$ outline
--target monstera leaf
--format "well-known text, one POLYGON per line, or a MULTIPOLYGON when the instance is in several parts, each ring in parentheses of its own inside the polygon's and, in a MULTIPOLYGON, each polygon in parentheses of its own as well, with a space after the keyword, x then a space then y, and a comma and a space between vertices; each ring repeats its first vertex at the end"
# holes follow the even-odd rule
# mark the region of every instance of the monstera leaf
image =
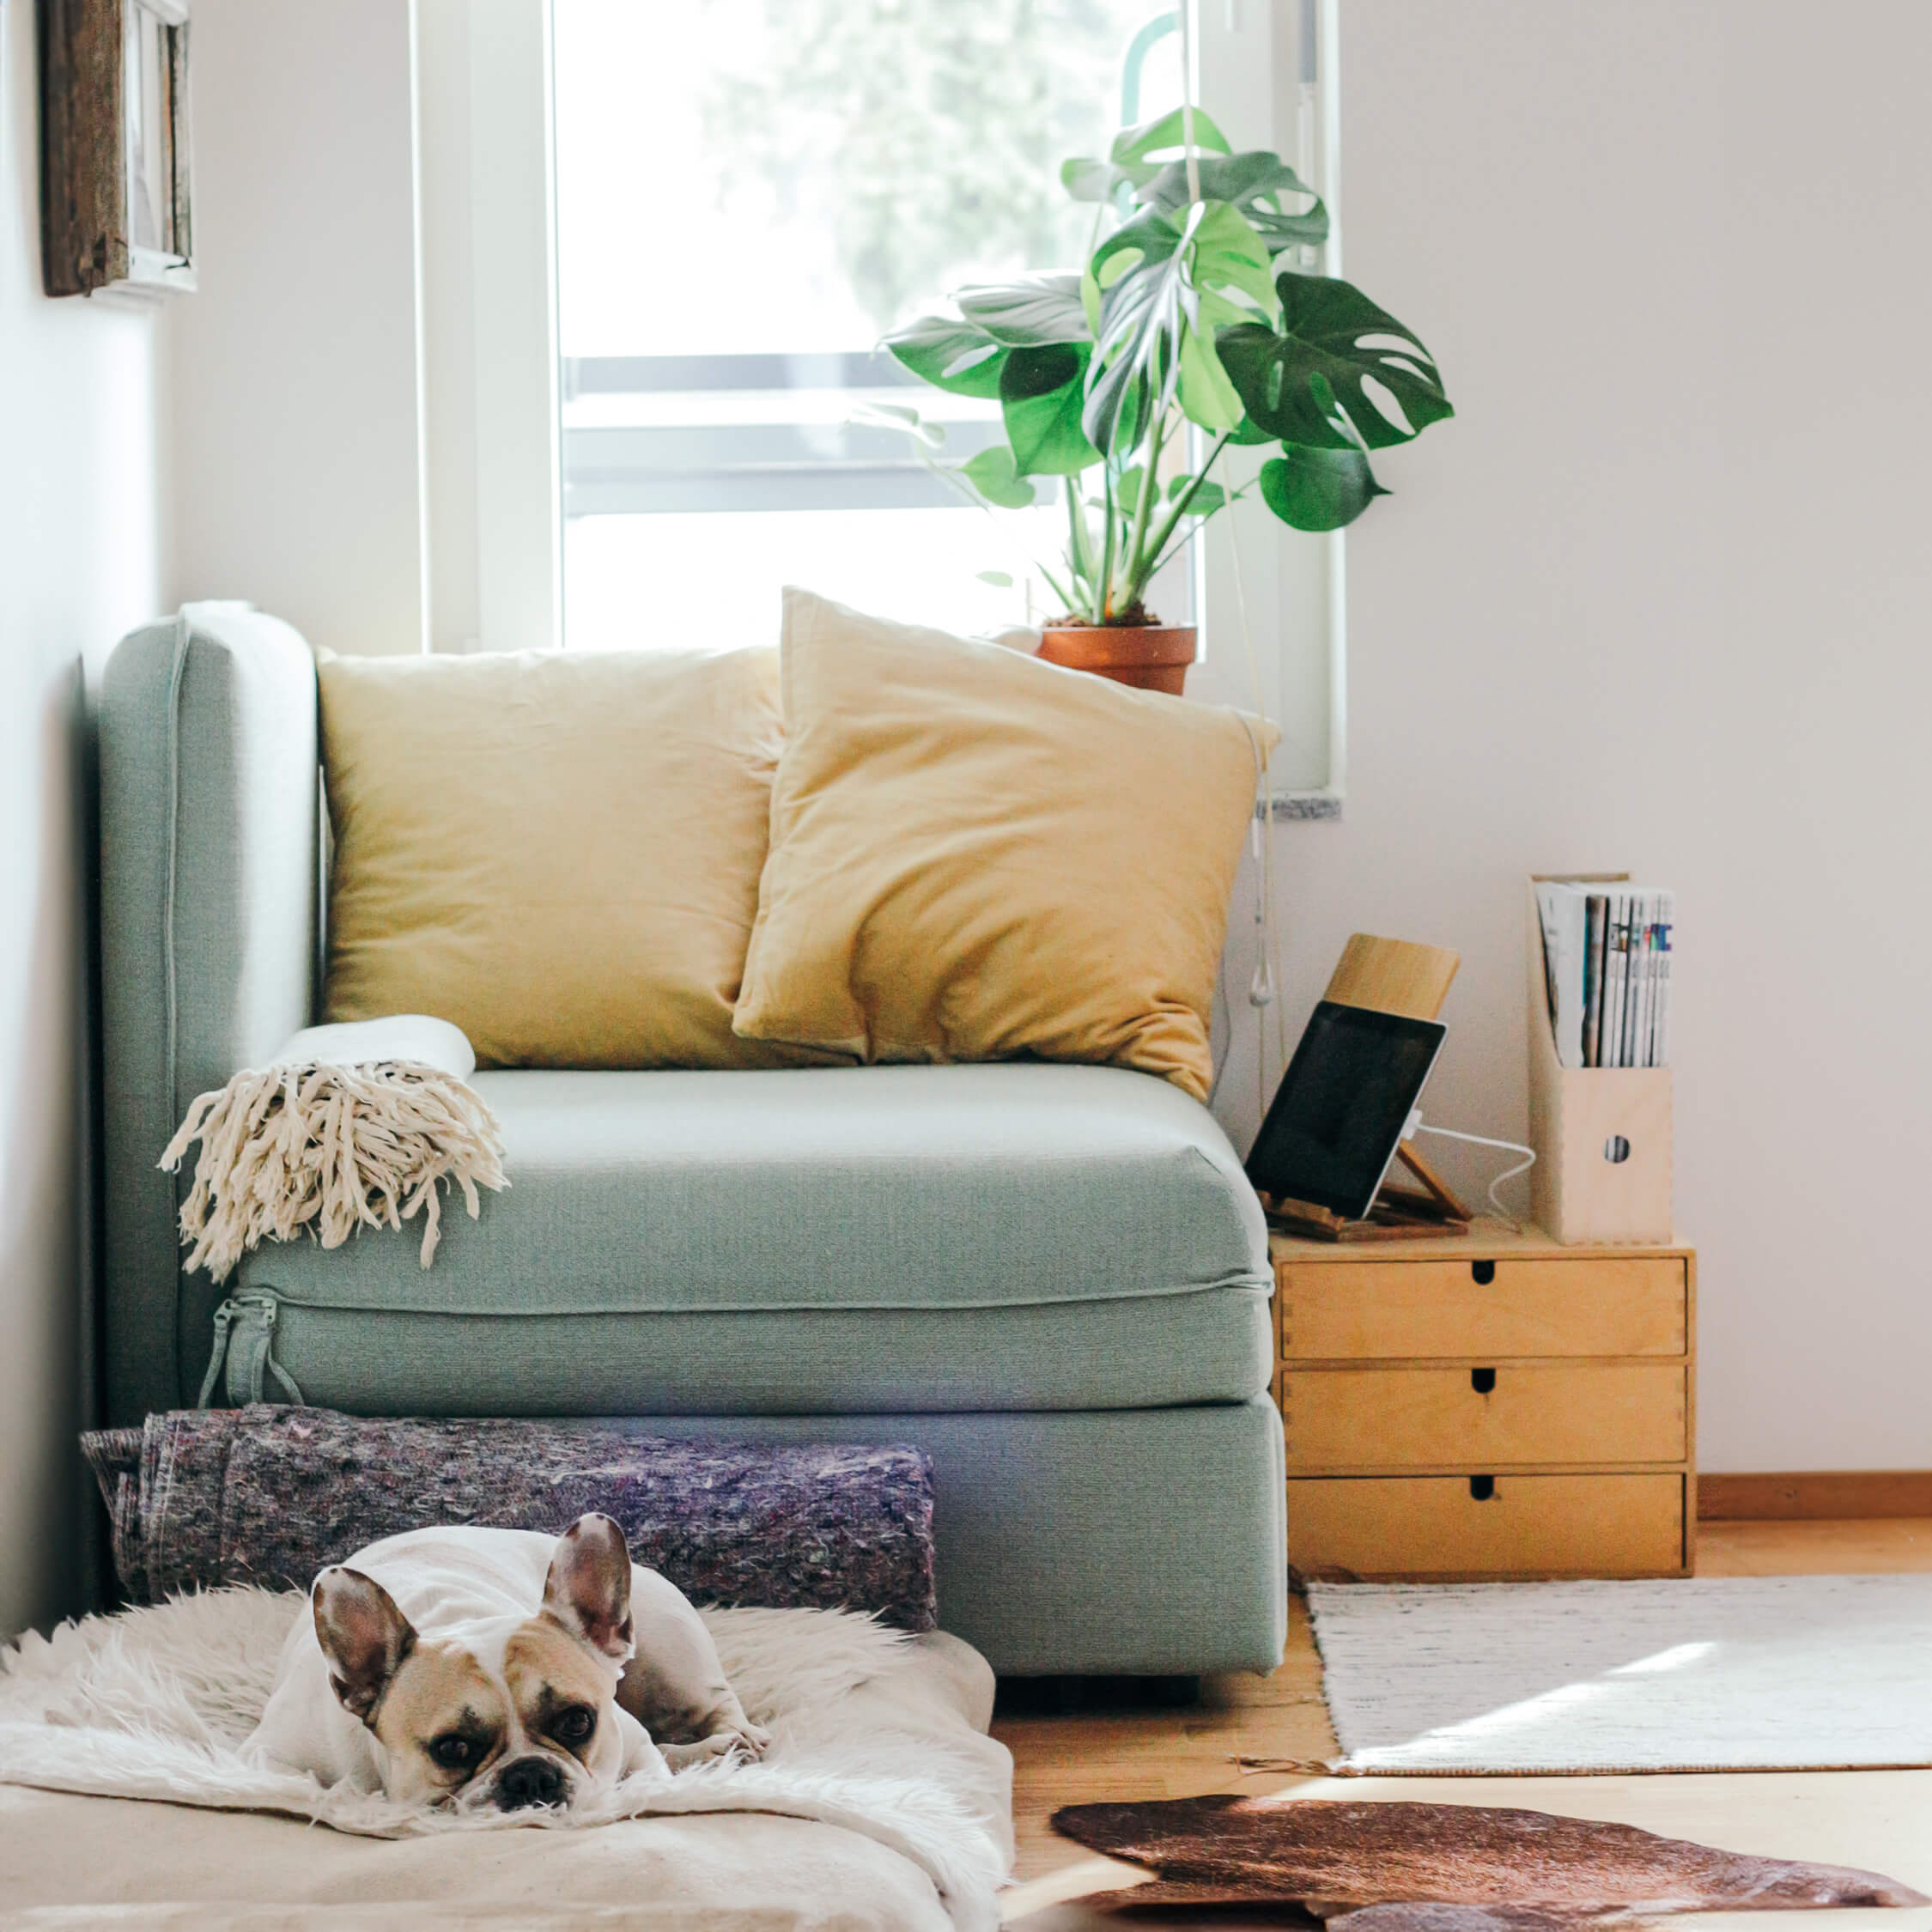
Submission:
POLYGON ((955 297, 963 316, 925 318, 885 337, 882 343, 902 366, 921 379, 951 393, 987 398, 999 398, 1005 362, 1010 349, 1091 341, 1091 332, 1082 301, 1080 276, 1072 274, 1030 276, 1012 284, 976 286, 959 290, 955 297))
MULTIPOLYGON (((1244 406, 1218 358, 1213 343, 1212 328, 1188 325, 1181 334, 1176 390, 1185 416, 1201 427, 1216 432, 1230 432, 1243 420, 1244 406)), ((1197 314, 1197 325, 1206 319, 1197 314)))
POLYGON ((1410 440, 1431 423, 1453 415, 1437 369, 1418 337, 1346 282, 1284 273, 1275 283, 1283 306, 1279 329, 1244 323, 1221 330, 1216 341, 1220 358, 1255 424, 1288 442, 1334 450, 1388 447, 1410 440))
POLYGON ((975 286, 960 289, 953 296, 967 322, 998 343, 1010 347, 1035 347, 1091 340, 1091 333, 1081 299, 1080 277, 1075 273, 1032 275, 1010 284, 975 286))
POLYGON ((1327 240, 1329 224, 1325 205, 1292 170, 1269 151, 1252 151, 1217 158, 1198 158, 1195 164, 1200 194, 1192 193, 1186 161, 1170 161, 1136 189, 1135 201, 1171 214, 1195 199, 1224 202, 1234 207, 1262 239, 1272 255, 1297 246, 1319 246, 1327 240), (1282 197, 1306 198, 1310 205, 1304 212, 1284 211, 1282 197))
POLYGON ((1082 428, 1086 374, 1091 350, 1088 344, 1059 343, 1011 349, 1001 373, 999 397, 1005 431, 1017 477, 1036 474, 1073 475, 1102 459, 1082 428))
POLYGON ((941 448, 947 438, 945 425, 925 421, 916 409, 897 404, 875 403, 860 399, 852 404, 847 419, 853 426, 887 429, 905 435, 926 452, 941 448))
MULTIPOLYGON (((1023 508, 1035 504, 1036 489, 1018 476, 1012 452, 1005 444, 993 444, 957 466, 957 471, 987 503, 999 507, 1023 508)), ((990 582, 999 573, 980 573, 981 577, 990 582)))
POLYGON ((1204 517, 1212 515, 1224 507, 1227 498, 1221 486, 1211 481, 1196 482, 1191 476, 1176 477, 1170 483, 1167 493, 1170 502, 1184 501, 1183 514, 1204 517))
POLYGON ((1214 331, 1273 302, 1267 250, 1247 221, 1225 203, 1193 204, 1176 218, 1151 207, 1121 226, 1094 254, 1091 272, 1100 293, 1096 355, 1102 371, 1091 385, 1083 422, 1086 436, 1102 452, 1133 442, 1177 395, 1185 413, 1208 428, 1230 428, 1241 420, 1240 399, 1216 355, 1214 331))
MULTIPOLYGON (((1078 158, 1064 162, 1061 170, 1062 184, 1077 201, 1098 203, 1109 201, 1122 185, 1137 189, 1157 176, 1163 166, 1148 157, 1184 145, 1188 135, 1182 110, 1178 110, 1117 134, 1106 161, 1078 158)), ((1192 114, 1194 146, 1224 155, 1230 153, 1229 144, 1212 118, 1198 108, 1192 114)))
POLYGON ((1285 444, 1283 455, 1263 465, 1257 478, 1261 496, 1277 517, 1294 528, 1309 532, 1327 532, 1343 527, 1364 512, 1375 497, 1387 493, 1376 481, 1366 457, 1358 448, 1329 449, 1285 444))
POLYGON ((1153 120, 1119 132, 1109 148, 1110 158, 1119 166, 1145 165, 1153 155, 1184 146, 1188 137, 1190 118, 1194 146, 1225 156, 1230 152, 1230 144, 1216 123, 1206 112, 1197 107, 1190 113, 1178 107, 1153 120))
POLYGON ((1116 191, 1123 185, 1137 188, 1159 171, 1155 164, 1124 167, 1105 159, 1078 157, 1063 161, 1060 172, 1061 183, 1073 199, 1082 203, 1103 204, 1113 199, 1116 191))
POLYGON ((950 393, 981 398, 996 398, 1006 349, 987 331, 969 322, 941 316, 920 319, 884 337, 882 344, 900 363, 920 379, 950 393))

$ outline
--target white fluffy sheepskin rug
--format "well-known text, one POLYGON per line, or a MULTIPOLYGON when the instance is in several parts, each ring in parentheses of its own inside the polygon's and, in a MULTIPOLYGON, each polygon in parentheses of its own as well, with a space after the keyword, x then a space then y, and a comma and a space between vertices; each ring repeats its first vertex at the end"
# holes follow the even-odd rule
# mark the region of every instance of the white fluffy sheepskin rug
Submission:
POLYGON ((762 1763, 706 1763, 677 1774, 642 1773, 623 1780, 603 1804, 565 1814, 450 1817, 253 1765, 239 1752, 266 1700, 281 1644, 305 1597, 243 1588, 182 1596, 157 1607, 91 1619, 0 1652, 0 1782, 60 1791, 281 1814, 380 1838, 501 1829, 567 1830, 648 1815, 750 1812, 823 1821, 867 1837, 908 1858, 929 1877, 954 1926, 975 1932, 998 1923, 997 1893, 1011 1868, 1011 1758, 985 1731, 992 1702, 992 1674, 970 1647, 945 1636, 914 1639, 860 1616, 818 1610, 704 1612, 726 1670, 750 1716, 773 1730, 775 1742, 762 1763))

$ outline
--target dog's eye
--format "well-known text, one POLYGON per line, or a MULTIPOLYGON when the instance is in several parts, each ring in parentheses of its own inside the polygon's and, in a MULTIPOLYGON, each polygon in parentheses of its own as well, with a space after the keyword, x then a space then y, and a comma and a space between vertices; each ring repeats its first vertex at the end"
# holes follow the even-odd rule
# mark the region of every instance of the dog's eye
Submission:
POLYGON ((460 1770, 472 1766, 477 1759, 477 1747, 470 1739, 459 1734, 446 1735, 434 1741, 429 1747, 429 1754, 437 1764, 446 1769, 460 1770))
POLYGON ((553 1735, 561 1742, 574 1746, 587 1741, 595 1728, 596 1716, 592 1710, 585 1705, 569 1708, 559 1716, 552 1728, 553 1735))

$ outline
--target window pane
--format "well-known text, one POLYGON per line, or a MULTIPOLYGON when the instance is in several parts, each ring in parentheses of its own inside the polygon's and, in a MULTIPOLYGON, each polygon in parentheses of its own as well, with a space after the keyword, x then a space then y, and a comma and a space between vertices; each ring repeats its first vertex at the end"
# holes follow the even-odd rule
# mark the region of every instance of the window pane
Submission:
MULTIPOLYGON (((902 435, 853 420, 862 402, 908 404, 945 429, 945 459, 963 459, 997 435, 997 405, 925 389, 872 349, 878 337, 963 284, 1077 263, 1091 243, 1094 212, 1064 195, 1057 169, 1066 155, 1101 154, 1123 117, 1145 118, 1179 100, 1179 40, 1171 0, 696 0, 673 9, 623 0, 556 0, 557 210, 564 431, 566 623, 577 647, 687 641, 694 621, 737 641, 775 636, 779 586, 794 580, 890 615, 969 630, 1026 619, 1031 556, 1052 557, 1064 520, 1058 507, 994 519, 962 501, 902 435), (979 572, 1011 574, 1010 589, 981 581, 979 572)), ((1032 614, 1053 615, 1036 582, 1032 614)))

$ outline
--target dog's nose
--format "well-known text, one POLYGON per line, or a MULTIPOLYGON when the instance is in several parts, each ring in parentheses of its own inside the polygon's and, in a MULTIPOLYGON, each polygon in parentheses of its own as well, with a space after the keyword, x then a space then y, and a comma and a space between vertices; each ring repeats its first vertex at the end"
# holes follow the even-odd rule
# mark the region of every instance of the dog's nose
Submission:
POLYGON ((538 1755, 514 1759, 499 1772, 496 1783, 496 1796, 499 1807, 506 1811, 537 1805, 556 1804, 562 1795, 563 1782, 562 1772, 553 1762, 538 1755))

